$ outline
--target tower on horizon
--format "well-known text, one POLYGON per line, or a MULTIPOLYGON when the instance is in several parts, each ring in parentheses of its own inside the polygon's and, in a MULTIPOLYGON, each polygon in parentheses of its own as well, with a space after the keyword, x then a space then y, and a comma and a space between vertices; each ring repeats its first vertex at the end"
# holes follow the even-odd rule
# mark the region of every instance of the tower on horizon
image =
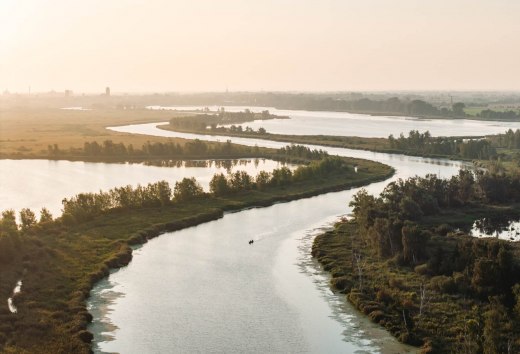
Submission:
POLYGON ((105 90, 105 94, 106 96, 110 96, 110 87, 106 87, 105 90))

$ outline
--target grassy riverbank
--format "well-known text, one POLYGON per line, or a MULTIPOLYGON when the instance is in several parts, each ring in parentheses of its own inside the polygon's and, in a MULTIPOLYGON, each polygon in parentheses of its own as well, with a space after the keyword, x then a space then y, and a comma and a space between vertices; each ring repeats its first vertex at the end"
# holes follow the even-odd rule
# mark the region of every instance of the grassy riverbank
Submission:
POLYGON ((187 200, 176 200, 161 207, 121 210, 110 210, 89 220, 73 222, 59 219, 48 223, 40 223, 9 238, 11 251, 6 262, 0 268, 0 299, 8 299, 17 280, 23 278, 22 290, 14 299, 19 312, 11 315, 6 306, 0 308, 0 350, 9 353, 21 352, 42 353, 88 353, 92 335, 85 329, 92 316, 86 311, 85 302, 94 283, 107 275, 110 269, 126 265, 133 258, 130 245, 141 243, 164 232, 177 230, 222 217, 225 211, 238 210, 249 207, 264 206, 358 186, 388 178, 394 172, 390 167, 370 161, 342 157, 344 171, 336 170, 320 177, 296 181, 287 184, 236 192, 220 196, 209 194, 187 200))

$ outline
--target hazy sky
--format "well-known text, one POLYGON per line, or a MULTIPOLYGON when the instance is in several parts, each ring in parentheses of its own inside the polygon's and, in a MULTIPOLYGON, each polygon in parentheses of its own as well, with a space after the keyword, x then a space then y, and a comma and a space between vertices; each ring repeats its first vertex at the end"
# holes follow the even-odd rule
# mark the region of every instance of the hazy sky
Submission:
POLYGON ((317 90, 465 89, 520 90, 520 0, 0 0, 0 90, 27 92, 29 86, 35 91, 73 89, 76 93, 102 91, 105 86, 111 86, 113 92, 158 91, 252 90, 317 90))

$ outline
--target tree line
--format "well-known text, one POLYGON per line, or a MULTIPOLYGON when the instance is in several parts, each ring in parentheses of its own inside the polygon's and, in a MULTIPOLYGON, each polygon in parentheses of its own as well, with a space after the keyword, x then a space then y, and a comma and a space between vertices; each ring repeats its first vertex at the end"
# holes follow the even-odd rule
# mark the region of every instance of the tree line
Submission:
POLYGON ((183 145, 172 141, 166 142, 146 142, 139 148, 134 147, 133 144, 116 143, 111 140, 106 140, 101 143, 95 141, 89 142, 85 142, 83 148, 63 150, 56 144, 48 145, 48 154, 54 157, 76 155, 91 157, 117 157, 142 158, 199 156, 203 155, 209 157, 236 154, 249 154, 260 151, 258 147, 253 147, 241 146, 233 144, 229 140, 225 143, 219 144, 211 144, 198 139, 188 141, 183 145))
POLYGON ((204 132, 209 129, 213 132, 225 133, 228 132, 249 135, 254 135, 256 134, 263 135, 267 133, 265 129, 261 127, 256 131, 249 127, 244 128, 240 125, 236 125, 232 123, 239 124, 256 120, 262 120, 280 118, 288 118, 271 114, 266 109, 260 113, 254 113, 247 109, 242 112, 226 112, 223 108, 216 114, 200 114, 192 116, 173 118, 170 121, 170 127, 174 130, 178 130, 204 132), (221 125, 228 125, 233 124, 229 127, 225 127, 221 125))
POLYGON ((506 121, 511 120, 516 120, 520 119, 520 111, 516 112, 512 110, 506 111, 496 111, 489 109, 485 109, 478 113, 477 114, 478 117, 495 120, 502 120, 506 121))
MULTIPOLYGON (((271 114, 268 110, 265 110, 260 113, 255 113, 247 109, 241 112, 226 112, 222 107, 217 114, 210 114, 206 113, 183 117, 173 118, 170 121, 170 126, 174 129, 181 130, 200 131, 204 131, 209 128, 212 130, 217 130, 218 125, 239 124, 256 120, 263 120, 279 118, 288 118, 271 114)), ((241 126, 238 127, 242 130, 241 126)))
POLYGON ((406 138, 402 132, 397 139, 392 134, 388 138, 389 144, 391 148, 422 155, 436 155, 457 156, 469 159, 482 159, 486 160, 496 156, 496 149, 488 139, 467 139, 448 137, 432 137, 428 131, 421 133, 416 130, 411 130, 406 138))
POLYGON ((520 129, 514 130, 510 129, 504 134, 500 134, 493 136, 488 137, 494 146, 503 148, 512 149, 520 149, 520 129))
MULTIPOLYGON (((325 177, 335 173, 353 172, 351 168, 340 157, 325 157, 320 160, 312 161, 307 166, 300 166, 293 171, 285 166, 274 170, 270 173, 262 171, 255 177, 241 171, 226 175, 220 174, 214 175, 210 183, 210 192, 206 194, 195 178, 186 178, 175 183, 173 189, 167 181, 161 181, 144 185, 117 187, 105 192, 101 191, 97 193, 81 193, 69 198, 63 198, 62 203, 63 207, 62 211, 61 222, 68 224, 88 221, 101 214, 118 210, 128 210, 164 206, 197 198, 203 196, 220 196, 250 190, 265 190, 271 188, 283 188, 289 184, 325 177)), ((21 224, 17 224, 15 212, 11 210, 4 211, 0 220, 0 240, 4 236, 14 236, 27 231, 36 226, 43 226, 54 220, 48 209, 43 208, 40 214, 40 221, 36 219, 34 212, 29 209, 22 209, 19 214, 21 224)), ((300 149, 289 148, 290 151, 295 151, 300 149)))

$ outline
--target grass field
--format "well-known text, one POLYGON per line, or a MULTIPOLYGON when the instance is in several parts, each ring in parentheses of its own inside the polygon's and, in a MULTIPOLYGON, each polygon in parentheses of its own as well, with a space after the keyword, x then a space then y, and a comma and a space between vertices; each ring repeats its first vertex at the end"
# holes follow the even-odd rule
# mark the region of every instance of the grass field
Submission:
MULTIPOLYGON (((83 147, 84 142, 96 141, 100 143, 109 139, 117 143, 122 142, 128 145, 140 146, 147 141, 168 141, 166 138, 127 134, 114 132, 104 128, 108 126, 167 121, 176 114, 170 111, 159 111, 143 109, 128 110, 118 109, 98 109, 86 111, 65 110, 57 108, 21 108, 11 107, 0 109, 0 155, 4 156, 13 154, 34 155, 39 155, 47 152, 48 145, 58 144, 61 149, 76 148, 83 147)), ((182 144, 184 139, 171 139, 182 144)))

